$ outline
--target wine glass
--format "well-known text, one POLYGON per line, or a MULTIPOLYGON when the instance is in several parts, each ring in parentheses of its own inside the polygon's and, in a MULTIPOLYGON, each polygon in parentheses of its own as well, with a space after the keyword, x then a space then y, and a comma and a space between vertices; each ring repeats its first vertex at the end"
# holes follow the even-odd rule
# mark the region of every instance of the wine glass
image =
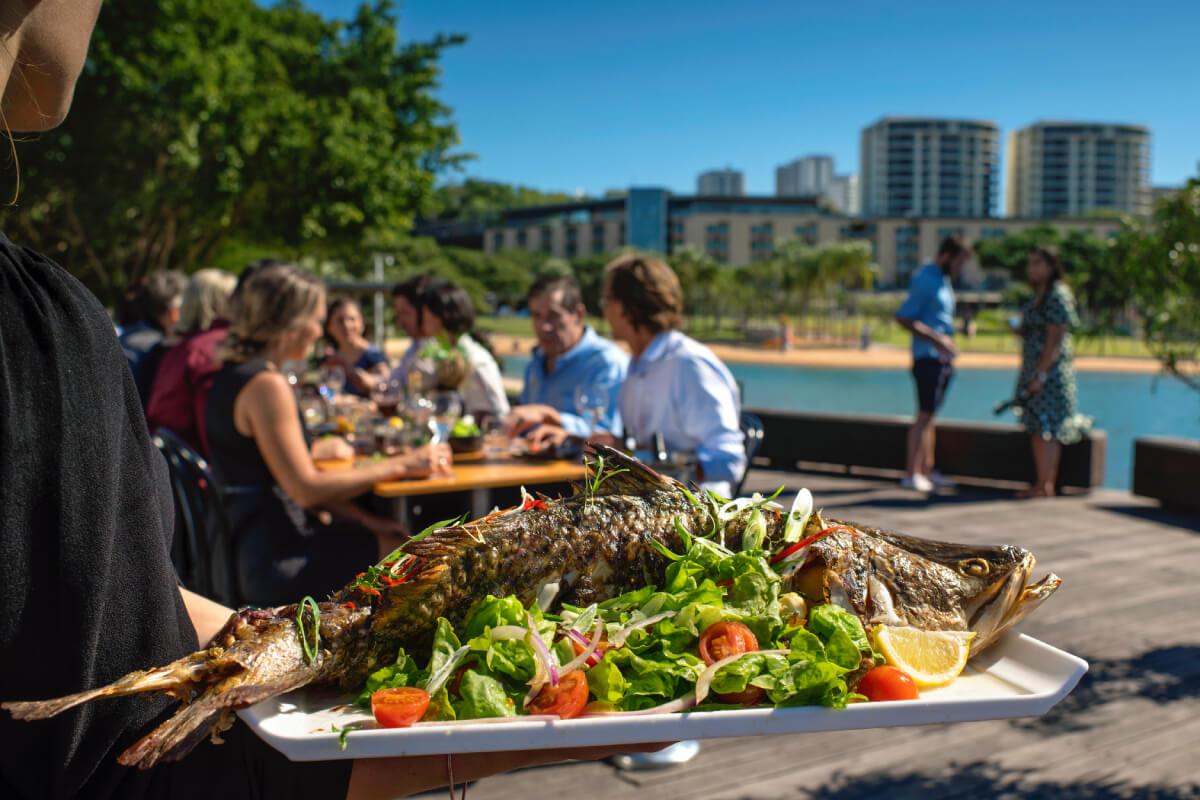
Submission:
POLYGON ((433 409, 433 415, 436 427, 437 442, 444 442, 448 440, 450 431, 456 422, 463 416, 463 406, 461 398, 457 392, 438 392, 432 397, 433 409))
POLYGON ((575 393, 575 407, 578 414, 590 421, 590 434, 594 435, 599 429, 599 423, 608 409, 610 399, 611 387, 607 384, 583 384, 577 387, 575 393))
POLYGON ((330 403, 334 402, 336 396, 342 392, 346 383, 346 376, 343 368, 339 365, 330 365, 323 368, 321 373, 322 393, 330 403))
POLYGON ((381 415, 385 418, 389 418, 397 414, 404 395, 404 382, 396 376, 388 379, 377 382, 373 392, 373 398, 381 415))

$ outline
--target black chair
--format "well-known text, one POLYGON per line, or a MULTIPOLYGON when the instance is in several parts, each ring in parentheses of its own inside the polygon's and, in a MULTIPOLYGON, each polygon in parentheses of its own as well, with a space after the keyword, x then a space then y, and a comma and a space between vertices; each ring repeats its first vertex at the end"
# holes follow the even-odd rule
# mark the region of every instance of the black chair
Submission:
POLYGON ((176 544, 172 551, 180 578, 186 588, 236 608, 243 603, 238 583, 236 550, 221 496, 220 485, 207 461, 177 435, 168 429, 159 428, 153 439, 165 456, 171 475, 172 489, 176 503, 176 544))
POLYGON ((740 428, 744 436, 744 443, 746 455, 746 469, 734 488, 733 497, 740 497, 746 480, 752 467, 752 462, 761 446, 764 436, 763 423, 759 417, 749 412, 740 412, 740 428))

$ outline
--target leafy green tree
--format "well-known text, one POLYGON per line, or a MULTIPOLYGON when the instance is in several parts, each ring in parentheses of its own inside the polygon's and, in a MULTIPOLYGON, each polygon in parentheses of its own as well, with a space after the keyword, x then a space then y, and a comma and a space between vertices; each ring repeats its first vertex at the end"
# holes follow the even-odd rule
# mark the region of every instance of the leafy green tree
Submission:
POLYGON ((249 0, 125 0, 104 5, 70 117, 62 128, 20 146, 22 182, 30 201, 5 210, 3 224, 27 243, 54 255, 102 296, 114 300, 121 288, 150 270, 168 267, 190 269, 207 263, 232 238, 266 244, 280 254, 335 253, 378 232, 405 229, 416 215, 433 210, 435 174, 459 164, 457 131, 435 95, 442 51, 465 40, 456 35, 400 45, 396 31, 397 15, 391 0, 361 6, 350 22, 326 21, 293 0, 268 8, 249 0))
POLYGON ((560 192, 544 192, 528 187, 478 179, 469 178, 461 182, 448 184, 438 188, 436 195, 436 218, 488 222, 497 218, 502 211, 513 208, 569 202, 577 199, 568 194, 560 192))
POLYGON ((1192 388, 1200 392, 1200 178, 1193 178, 1176 194, 1159 202, 1150 221, 1129 221, 1113 247, 1115 257, 1136 307, 1142 318, 1143 332, 1146 343, 1168 372, 1192 388))
POLYGON ((1126 308, 1129 296, 1125 277, 1113 254, 1113 242, 1080 230, 1062 231, 1048 223, 996 239, 985 239, 975 243, 975 249, 983 268, 1002 268, 1017 282, 1024 281, 1029 252, 1038 247, 1055 250, 1063 264, 1070 284, 1081 306, 1091 317, 1093 332, 1111 330, 1126 308))

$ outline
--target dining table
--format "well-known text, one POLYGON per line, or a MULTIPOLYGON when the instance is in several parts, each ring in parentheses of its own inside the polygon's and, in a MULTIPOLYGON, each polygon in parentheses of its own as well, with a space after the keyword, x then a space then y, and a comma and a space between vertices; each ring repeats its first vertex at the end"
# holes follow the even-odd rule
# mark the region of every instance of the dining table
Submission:
MULTIPOLYGON (((373 486, 373 495, 388 507, 389 515, 406 525, 410 524, 410 503, 416 499, 435 495, 468 494, 471 518, 479 518, 492 511, 492 490, 525 487, 531 490, 538 486, 561 485, 586 478, 586 468, 580 459, 548 459, 509 455, 484 458, 478 454, 456 454, 448 474, 421 478, 380 481, 373 486)), ((327 459, 315 461, 318 469, 327 470, 353 468, 354 459, 327 459)))

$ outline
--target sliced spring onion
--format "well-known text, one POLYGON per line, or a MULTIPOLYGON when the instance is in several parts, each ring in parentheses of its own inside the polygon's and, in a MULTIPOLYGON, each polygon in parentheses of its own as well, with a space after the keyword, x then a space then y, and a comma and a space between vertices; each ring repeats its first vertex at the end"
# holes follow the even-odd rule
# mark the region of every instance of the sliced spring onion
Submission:
POLYGON ((297 607, 295 621, 300 642, 306 661, 310 665, 314 663, 319 653, 320 635, 320 607, 312 596, 305 596, 297 607), (311 643, 305 629, 304 618, 306 610, 310 612, 310 620, 312 628, 311 643))
POLYGON ((796 542, 802 538, 808 521, 812 514, 813 508, 813 498, 811 493, 807 488, 803 488, 797 494, 790 511, 785 525, 783 538, 785 542, 796 542))
POLYGON ((611 647, 621 647, 629 635, 636 630, 651 626, 665 619, 675 616, 677 612, 673 611, 666 611, 650 617, 633 622, 610 636, 609 640, 611 647))
POLYGON ((750 518, 745 527, 742 537, 742 551, 761 549, 767 532, 765 519, 759 507, 755 506, 751 512, 750 518))
POLYGON ((539 589, 537 597, 537 605, 543 612, 548 611, 555 598, 559 594, 561 583, 557 581, 545 584, 539 589))
POLYGON ((456 650, 437 672, 430 675, 423 688, 431 696, 435 695, 446 683, 470 651, 470 647, 465 645, 456 650))
POLYGON ((748 655, 787 655, 789 651, 785 650, 755 650, 730 656, 720 660, 709 666, 700 676, 697 680, 694 693, 696 703, 700 703, 707 697, 711 683, 720 669, 748 655))

